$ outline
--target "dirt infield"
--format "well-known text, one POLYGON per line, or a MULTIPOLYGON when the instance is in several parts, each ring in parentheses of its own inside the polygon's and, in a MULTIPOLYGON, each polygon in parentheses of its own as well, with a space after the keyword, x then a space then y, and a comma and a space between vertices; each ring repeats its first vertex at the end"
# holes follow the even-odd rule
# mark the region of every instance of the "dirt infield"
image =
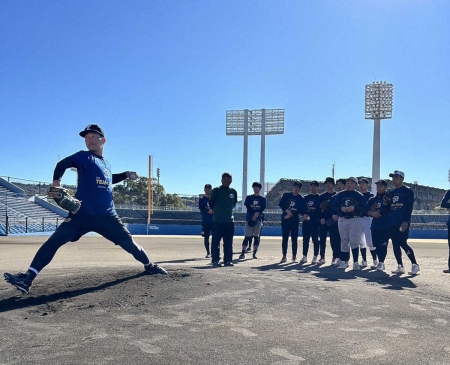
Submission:
MULTIPOLYGON (((450 364, 450 344, 448 337, 450 326, 450 275, 443 274, 448 253, 447 243, 443 240, 429 241, 411 241, 422 270, 419 276, 395 276, 370 270, 340 272, 329 265, 330 256, 326 265, 279 264, 281 246, 279 238, 263 238, 258 260, 237 260, 234 268, 211 268, 204 256, 201 237, 153 237, 135 237, 145 248, 151 258, 169 270, 169 277, 143 275, 141 266, 131 256, 100 237, 84 237, 79 242, 66 245, 57 254, 53 262, 40 274, 28 295, 22 295, 4 281, 0 281, 0 364, 134 364, 139 363, 174 364, 450 364)), ((39 246, 47 237, 0 237, 0 270, 13 272, 25 270, 39 246)), ((396 266, 390 248, 386 264, 388 272, 396 266)), ((241 239, 235 238, 235 252, 239 251, 241 239)))

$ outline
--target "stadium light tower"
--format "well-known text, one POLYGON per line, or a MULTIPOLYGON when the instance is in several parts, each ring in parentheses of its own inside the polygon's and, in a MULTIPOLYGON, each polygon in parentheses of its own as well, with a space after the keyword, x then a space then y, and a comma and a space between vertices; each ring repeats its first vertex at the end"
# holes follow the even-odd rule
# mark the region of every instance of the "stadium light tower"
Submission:
POLYGON ((250 110, 246 109, 244 110, 230 110, 226 112, 226 134, 233 136, 244 136, 243 167, 243 181, 242 196, 244 200, 247 194, 248 150, 248 135, 261 135, 260 177, 260 181, 262 185, 261 195, 264 195, 265 185, 265 135, 284 134, 284 109, 266 109, 250 110))
POLYGON ((376 187, 375 182, 380 179, 380 141, 381 119, 388 119, 392 118, 393 100, 393 85, 385 82, 386 81, 377 81, 365 86, 365 119, 374 119, 373 153, 372 174, 372 193, 376 194, 376 187))

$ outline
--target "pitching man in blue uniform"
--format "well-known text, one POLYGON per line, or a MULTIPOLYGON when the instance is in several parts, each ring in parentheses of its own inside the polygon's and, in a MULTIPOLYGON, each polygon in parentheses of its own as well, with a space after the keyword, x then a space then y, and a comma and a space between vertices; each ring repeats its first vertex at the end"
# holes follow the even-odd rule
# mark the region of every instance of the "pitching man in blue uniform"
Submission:
MULTIPOLYGON (((443 198, 440 206, 449 210, 450 213, 450 190, 448 190, 443 198)), ((448 269, 444 270, 444 273, 450 273, 450 214, 449 217, 447 221, 448 233, 449 257, 448 260, 448 269)))
POLYGON ((78 184, 75 197, 81 201, 81 206, 75 214, 71 213, 37 252, 28 270, 25 274, 20 273, 15 275, 8 273, 4 274, 5 280, 21 291, 27 293, 33 281, 40 271, 50 263, 59 248, 68 242, 78 241, 82 236, 91 231, 98 233, 115 244, 120 246, 137 260, 144 265, 145 272, 149 273, 168 274, 165 270, 150 261, 143 247, 136 243, 127 229, 115 211, 112 195, 112 184, 118 183, 128 178, 138 178, 136 173, 125 172, 118 174, 112 174, 110 165, 103 155, 103 150, 106 139, 103 131, 98 125, 90 124, 79 135, 84 138, 88 151, 80 151, 58 162, 53 175, 53 186, 59 186, 65 170, 69 168, 77 168, 78 184))

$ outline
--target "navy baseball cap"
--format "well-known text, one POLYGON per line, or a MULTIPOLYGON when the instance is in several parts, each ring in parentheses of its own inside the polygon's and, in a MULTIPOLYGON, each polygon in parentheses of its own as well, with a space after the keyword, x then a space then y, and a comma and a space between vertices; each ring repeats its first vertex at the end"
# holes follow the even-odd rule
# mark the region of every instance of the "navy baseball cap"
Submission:
POLYGON ((389 174, 389 177, 394 177, 396 175, 400 176, 404 178, 404 172, 399 170, 395 170, 394 172, 389 174))
POLYGON ((205 184, 204 188, 206 189, 207 188, 212 188, 211 184, 205 184))
POLYGON ((87 133, 93 132, 98 134, 102 137, 106 136, 105 135, 104 132, 98 125, 94 124, 89 124, 84 130, 79 133, 80 136, 84 138, 85 137, 87 133))
POLYGON ((324 184, 325 182, 325 184, 330 182, 331 183, 334 185, 335 183, 335 181, 333 177, 327 177, 325 180, 324 184))
POLYGON ((310 182, 310 186, 320 186, 319 182, 315 180, 314 180, 310 182))
POLYGON ((363 182, 364 183, 369 184, 369 180, 366 178, 361 178, 359 181, 359 183, 363 182))
POLYGON ((386 180, 382 179, 379 180, 374 184, 378 185, 382 185, 386 186, 388 185, 386 180))
POLYGON ((302 182, 300 181, 294 181, 293 185, 294 187, 297 186, 301 188, 302 186, 302 182))

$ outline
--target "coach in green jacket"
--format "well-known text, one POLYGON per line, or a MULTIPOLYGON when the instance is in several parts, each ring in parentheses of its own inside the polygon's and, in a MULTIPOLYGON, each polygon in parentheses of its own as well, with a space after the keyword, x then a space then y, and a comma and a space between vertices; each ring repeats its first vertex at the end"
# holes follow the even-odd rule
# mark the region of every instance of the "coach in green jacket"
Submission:
POLYGON ((233 209, 237 202, 237 194, 236 190, 230 187, 232 180, 232 175, 226 172, 222 174, 222 185, 213 189, 211 193, 210 202, 210 206, 213 211, 212 228, 211 226, 212 236, 211 250, 212 260, 212 265, 215 267, 221 267, 220 258, 220 242, 223 238, 224 266, 235 266, 232 262, 233 250, 234 222, 233 209))

